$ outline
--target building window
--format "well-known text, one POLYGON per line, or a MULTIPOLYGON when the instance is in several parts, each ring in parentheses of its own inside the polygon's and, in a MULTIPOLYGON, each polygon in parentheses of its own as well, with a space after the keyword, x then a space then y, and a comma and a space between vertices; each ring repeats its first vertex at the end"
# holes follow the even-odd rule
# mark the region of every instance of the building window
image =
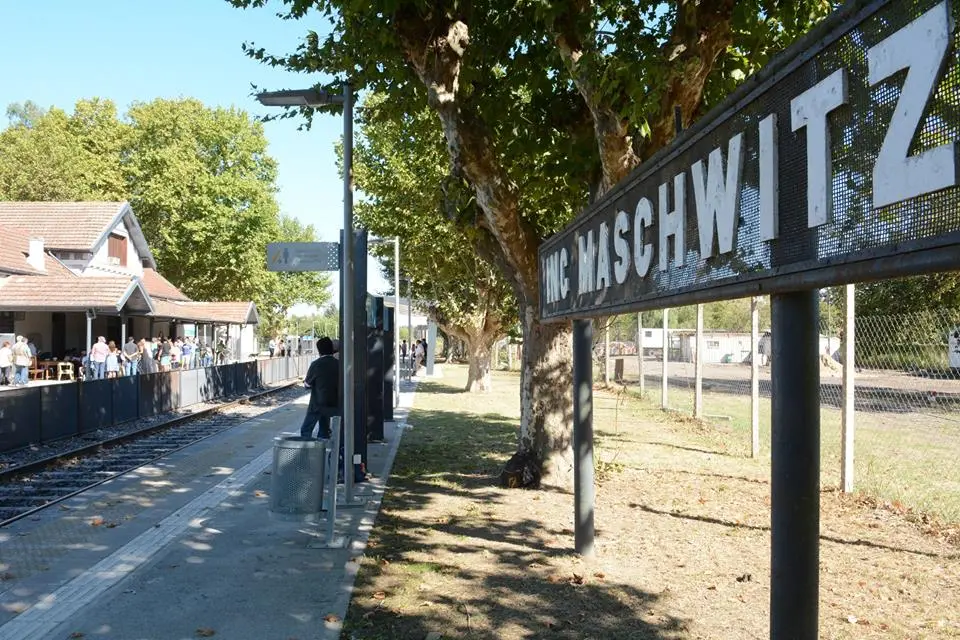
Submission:
POLYGON ((0 334, 9 333, 15 333, 14 322, 14 312, 0 312, 0 334))
POLYGON ((709 349, 719 349, 720 347, 720 342, 717 340, 707 340, 706 343, 706 347, 709 349))
POLYGON ((649 338, 653 336, 652 331, 653 330, 645 330, 644 335, 644 337, 648 337, 649 338))
POLYGON ((111 234, 108 239, 108 256, 111 264, 117 265, 125 267, 127 263, 127 238, 116 234, 111 234))

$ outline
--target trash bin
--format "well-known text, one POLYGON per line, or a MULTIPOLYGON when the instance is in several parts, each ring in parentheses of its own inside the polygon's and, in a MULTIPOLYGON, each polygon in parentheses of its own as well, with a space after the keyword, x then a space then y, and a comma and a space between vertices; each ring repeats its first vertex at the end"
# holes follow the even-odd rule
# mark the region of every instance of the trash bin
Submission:
POLYGON ((304 438, 299 436, 282 436, 274 438, 270 510, 273 516, 286 520, 315 521, 319 519, 323 497, 324 486, 327 440, 323 439, 304 438))

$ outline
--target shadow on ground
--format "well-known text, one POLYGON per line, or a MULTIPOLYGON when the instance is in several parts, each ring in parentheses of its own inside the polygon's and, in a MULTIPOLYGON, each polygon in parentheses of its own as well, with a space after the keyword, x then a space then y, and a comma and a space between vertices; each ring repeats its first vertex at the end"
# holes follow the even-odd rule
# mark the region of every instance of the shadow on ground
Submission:
POLYGON ((682 636, 684 621, 656 612, 658 595, 606 581, 604 574, 591 570, 571 553, 573 531, 546 526, 536 513, 550 499, 539 492, 507 491, 496 485, 501 465, 515 449, 517 424, 503 415, 439 410, 414 410, 395 463, 388 491, 357 580, 357 587, 345 625, 343 638, 422 640, 437 632, 445 638, 459 637, 500 639, 539 638, 668 639, 682 636))

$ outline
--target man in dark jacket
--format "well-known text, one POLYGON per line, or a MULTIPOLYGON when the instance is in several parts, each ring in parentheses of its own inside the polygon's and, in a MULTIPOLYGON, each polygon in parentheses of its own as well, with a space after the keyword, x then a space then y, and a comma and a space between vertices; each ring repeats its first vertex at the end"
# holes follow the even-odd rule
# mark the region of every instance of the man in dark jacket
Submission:
POLYGON ((334 356, 333 341, 328 337, 323 337, 318 342, 318 350, 320 357, 311 364, 304 381, 304 386, 311 389, 311 394, 307 412, 301 427, 301 436, 307 438, 312 436, 314 426, 319 422, 318 437, 329 438, 331 434, 330 425, 330 418, 339 414, 339 404, 341 380, 339 362, 334 356))

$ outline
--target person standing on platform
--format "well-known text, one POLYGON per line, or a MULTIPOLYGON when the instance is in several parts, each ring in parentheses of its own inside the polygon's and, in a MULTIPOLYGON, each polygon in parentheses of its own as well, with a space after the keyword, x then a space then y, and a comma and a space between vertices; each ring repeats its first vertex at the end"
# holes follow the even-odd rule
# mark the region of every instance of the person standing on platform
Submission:
POLYGON ((309 405, 301 429, 301 437, 308 438, 312 437, 314 426, 319 422, 318 438, 329 438, 331 434, 330 418, 339 415, 340 383, 340 363, 334 356, 333 341, 328 337, 323 337, 318 342, 318 350, 320 357, 311 363, 304 381, 304 386, 311 390, 309 405))
POLYGON ((105 337, 99 336, 97 342, 90 348, 90 366, 92 370, 92 374, 91 379, 96 380, 104 379, 105 376, 106 362, 109 350, 105 337))

